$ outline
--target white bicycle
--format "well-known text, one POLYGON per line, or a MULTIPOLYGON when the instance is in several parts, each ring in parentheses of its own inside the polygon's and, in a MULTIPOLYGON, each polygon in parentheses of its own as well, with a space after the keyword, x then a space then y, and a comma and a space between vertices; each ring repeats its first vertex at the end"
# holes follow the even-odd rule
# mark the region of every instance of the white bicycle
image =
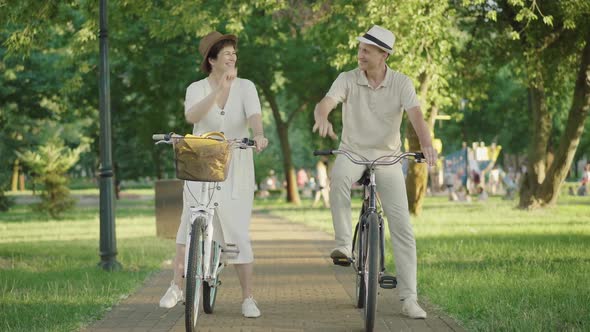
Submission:
POLYGON ((222 254, 227 258, 239 254, 239 248, 234 244, 227 243, 223 245, 214 240, 214 216, 216 204, 212 204, 212 199, 217 187, 218 180, 224 180, 227 175, 227 166, 230 156, 219 156, 235 148, 254 148, 254 141, 247 138, 227 140, 220 133, 210 133, 200 137, 172 134, 156 134, 152 137, 156 144, 174 144, 177 178, 185 180, 183 188, 185 200, 190 209, 190 221, 188 225, 185 255, 185 323, 186 331, 195 332, 197 324, 201 294, 203 301, 203 311, 208 314, 213 313, 218 289, 221 284, 220 275, 225 266, 222 254), (205 139, 217 141, 221 146, 212 141, 202 145, 191 146, 191 139, 205 139), (196 185, 189 186, 188 181, 197 180, 196 185), (203 167, 207 164, 215 164, 212 171, 210 166, 203 167))

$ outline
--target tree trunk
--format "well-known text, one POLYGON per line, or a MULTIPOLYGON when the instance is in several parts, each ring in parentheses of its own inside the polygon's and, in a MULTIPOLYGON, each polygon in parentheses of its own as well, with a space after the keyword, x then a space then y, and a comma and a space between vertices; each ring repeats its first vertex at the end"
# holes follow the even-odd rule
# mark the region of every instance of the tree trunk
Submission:
MULTIPOLYGON (((425 197, 427 185, 428 173, 426 164, 409 161, 408 173, 406 179, 406 189, 408 198, 409 212, 414 215, 419 215, 422 210, 422 205, 425 197)), ((406 127, 406 138, 408 139, 409 151, 418 151, 421 149, 417 134, 409 121, 408 120, 406 127)))
MULTIPOLYGON (((409 162, 408 173, 406 179, 406 189, 408 200, 409 210, 411 214, 418 215, 421 213, 423 203, 426 193, 428 177, 428 169, 426 164, 420 164, 410 161, 409 162)), ((419 139, 410 121, 407 121, 406 128, 406 138, 408 141, 409 151, 420 151, 421 149, 419 139)), ((419 91, 420 98, 424 102, 427 96, 430 80, 428 75, 424 72, 419 75, 420 86, 419 91)), ((433 127, 434 118, 432 115, 427 123, 431 132, 433 127)), ((436 113, 436 108, 433 107, 434 113, 436 113)))
POLYGON ((590 108, 590 36, 587 36, 586 46, 583 50, 575 86, 573 98, 565 131, 560 141, 559 146, 549 170, 545 173, 545 166, 546 150, 551 124, 550 116, 544 114, 546 107, 544 95, 533 88, 529 88, 531 95, 533 117, 535 124, 532 143, 529 149, 529 163, 528 174, 521 190, 519 207, 523 209, 531 209, 551 205, 556 202, 562 184, 566 177, 584 129, 584 123, 590 108))
POLYGON ((547 172, 545 180, 538 191, 537 196, 543 205, 551 205, 555 203, 558 197, 562 183, 565 179, 570 168, 581 137, 584 130, 584 123, 590 111, 590 35, 587 36, 586 45, 582 53, 580 65, 576 81, 572 103, 568 116, 568 120, 564 134, 561 139, 553 161, 547 172))
POLYGON ((532 131, 532 139, 529 144, 527 170, 523 177, 520 193, 520 198, 519 207, 525 209, 535 208, 539 203, 536 197, 536 193, 539 187, 544 180, 545 173, 547 146, 551 132, 551 116, 547 106, 542 79, 538 78, 534 85, 528 87, 529 99, 529 109, 531 113, 533 122, 532 131))
POLYGON ((265 87, 261 87, 264 95, 270 106, 275 120, 277 131, 283 157, 283 168, 287 185, 286 187, 287 201, 288 202, 298 205, 301 203, 297 186, 296 181, 295 169, 293 165, 292 156, 289 142, 288 131, 288 123, 282 120, 277 102, 269 88, 265 87))

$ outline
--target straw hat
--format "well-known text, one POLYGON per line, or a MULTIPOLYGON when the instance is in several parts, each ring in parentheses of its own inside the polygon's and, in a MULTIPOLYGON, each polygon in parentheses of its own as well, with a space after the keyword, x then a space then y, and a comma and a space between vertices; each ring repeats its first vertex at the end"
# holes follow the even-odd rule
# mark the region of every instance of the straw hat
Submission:
POLYGON ((376 25, 375 25, 368 31, 363 36, 357 37, 357 40, 363 43, 373 45, 388 53, 389 54, 393 54, 393 47, 395 42, 395 38, 394 34, 390 31, 386 29, 376 25))
POLYGON ((206 72, 207 57, 210 50, 213 45, 222 40, 232 40, 237 43, 237 36, 229 34, 224 35, 217 31, 213 31, 208 34, 202 38, 199 44, 199 53, 203 56, 203 60, 199 68, 204 72, 206 72))

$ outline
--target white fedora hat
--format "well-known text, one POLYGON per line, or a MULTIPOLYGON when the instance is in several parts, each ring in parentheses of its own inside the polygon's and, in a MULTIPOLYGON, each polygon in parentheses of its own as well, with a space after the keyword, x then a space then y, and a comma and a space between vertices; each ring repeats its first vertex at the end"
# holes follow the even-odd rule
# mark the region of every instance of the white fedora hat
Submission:
POLYGON ((393 47, 395 42, 395 38, 394 34, 390 31, 377 25, 375 25, 368 31, 363 36, 357 37, 357 40, 363 43, 370 44, 376 46, 389 54, 393 54, 393 47))

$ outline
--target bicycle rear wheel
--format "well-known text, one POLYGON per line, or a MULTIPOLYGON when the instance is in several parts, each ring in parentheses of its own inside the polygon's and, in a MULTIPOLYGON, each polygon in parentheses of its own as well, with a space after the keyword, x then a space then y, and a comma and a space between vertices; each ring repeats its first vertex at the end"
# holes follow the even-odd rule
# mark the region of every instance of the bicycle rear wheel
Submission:
POLYGON ((367 273, 365 276, 366 291, 365 304, 365 331, 369 332, 373 331, 375 321, 377 305, 377 291, 379 286, 378 282, 379 270, 380 247, 379 228, 379 220, 377 214, 372 213, 368 217, 367 223, 368 227, 368 248, 366 264, 367 264, 367 273))
POLYGON ((198 217, 193 223, 191 227, 191 236, 188 251, 189 249, 189 254, 186 281, 185 317, 185 325, 186 331, 194 332, 198 331, 196 327, 199 310, 199 305, 201 294, 202 279, 203 247, 203 235, 200 227, 207 221, 202 217, 198 217))
MULTIPOLYGON (((219 269, 216 271, 218 271, 214 278, 209 281, 203 282, 203 308, 205 313, 210 314, 214 311, 216 297, 218 289, 220 285, 219 274, 219 269)), ((220 264, 221 258, 221 246, 217 243, 213 241, 211 252, 211 261, 210 268, 212 269, 216 267, 219 268, 220 264)))
POLYGON ((363 308, 365 300, 366 292, 365 276, 366 272, 365 268, 366 256, 366 242, 367 244, 366 238, 367 232, 362 230, 362 216, 356 226, 354 236, 354 249, 353 251, 354 267, 356 274, 356 296, 355 303, 357 308, 363 308))

